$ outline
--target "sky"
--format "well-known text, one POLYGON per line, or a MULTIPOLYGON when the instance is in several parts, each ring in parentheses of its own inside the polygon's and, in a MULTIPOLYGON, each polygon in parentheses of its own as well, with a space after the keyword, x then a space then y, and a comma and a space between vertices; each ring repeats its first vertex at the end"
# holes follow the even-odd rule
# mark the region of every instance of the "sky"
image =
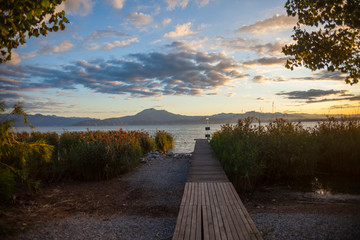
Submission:
POLYGON ((145 0, 68 0, 56 9, 65 10, 69 23, 64 31, 50 33, 46 36, 27 39, 25 44, 13 50, 13 58, 10 62, 0 65, 0 98, 9 105, 20 101, 24 103, 25 111, 29 113, 70 117, 90 117, 103 119, 133 115, 147 108, 163 109, 173 113, 187 115, 210 115, 220 113, 243 113, 248 111, 323 114, 360 114, 360 91, 359 84, 352 86, 344 82, 345 76, 339 72, 313 71, 303 68, 298 68, 292 71, 285 68, 286 57, 281 51, 281 47, 292 42, 292 30, 298 19, 287 16, 284 7, 286 1, 276 0, 145 0))

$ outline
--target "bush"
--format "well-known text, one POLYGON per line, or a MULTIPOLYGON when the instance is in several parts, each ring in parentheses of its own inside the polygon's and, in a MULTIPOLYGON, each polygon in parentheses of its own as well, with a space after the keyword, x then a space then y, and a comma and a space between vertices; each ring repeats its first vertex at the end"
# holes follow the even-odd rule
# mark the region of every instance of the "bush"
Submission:
POLYGON ((16 184, 14 172, 13 174, 10 170, 0 166, 0 202, 1 204, 7 201, 11 198, 14 191, 15 184, 16 184))
POLYGON ((157 131, 155 137, 155 141, 158 149, 162 151, 166 151, 170 149, 174 146, 174 140, 172 135, 166 132, 162 131, 157 131))

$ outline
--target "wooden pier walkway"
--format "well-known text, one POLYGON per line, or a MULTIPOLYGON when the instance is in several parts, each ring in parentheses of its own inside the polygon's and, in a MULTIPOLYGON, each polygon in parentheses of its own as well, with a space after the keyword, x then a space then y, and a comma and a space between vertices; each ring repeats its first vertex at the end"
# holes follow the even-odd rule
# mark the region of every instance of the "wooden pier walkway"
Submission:
POLYGON ((205 139, 197 139, 187 180, 173 237, 174 240, 185 239, 222 239, 240 239, 253 240, 253 239, 262 240, 261 236, 244 206, 232 184, 228 179, 223 170, 219 162, 213 155, 209 142, 205 139))

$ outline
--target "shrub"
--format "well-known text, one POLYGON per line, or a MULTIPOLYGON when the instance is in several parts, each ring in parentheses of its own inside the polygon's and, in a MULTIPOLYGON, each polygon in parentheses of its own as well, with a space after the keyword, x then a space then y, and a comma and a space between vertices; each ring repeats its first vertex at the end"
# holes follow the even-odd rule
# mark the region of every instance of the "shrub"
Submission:
POLYGON ((162 151, 166 151, 170 149, 174 146, 174 140, 172 135, 166 132, 162 131, 157 131, 155 137, 155 141, 158 149, 162 151))
POLYGON ((11 198, 14 191, 15 184, 16 184, 14 172, 13 174, 8 168, 4 168, 3 166, 0 166, 0 203, 3 203, 7 201, 11 198))

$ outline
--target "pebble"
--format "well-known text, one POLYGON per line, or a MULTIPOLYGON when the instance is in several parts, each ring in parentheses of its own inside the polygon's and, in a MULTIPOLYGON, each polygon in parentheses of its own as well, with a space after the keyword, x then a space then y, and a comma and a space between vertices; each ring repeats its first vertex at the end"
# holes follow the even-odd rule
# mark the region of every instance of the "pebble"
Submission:
POLYGON ((251 216, 256 226, 263 236, 264 240, 305 240, 303 239, 312 240, 351 240, 360 239, 360 216, 352 216, 308 214, 289 214, 267 213, 259 213, 251 216))

